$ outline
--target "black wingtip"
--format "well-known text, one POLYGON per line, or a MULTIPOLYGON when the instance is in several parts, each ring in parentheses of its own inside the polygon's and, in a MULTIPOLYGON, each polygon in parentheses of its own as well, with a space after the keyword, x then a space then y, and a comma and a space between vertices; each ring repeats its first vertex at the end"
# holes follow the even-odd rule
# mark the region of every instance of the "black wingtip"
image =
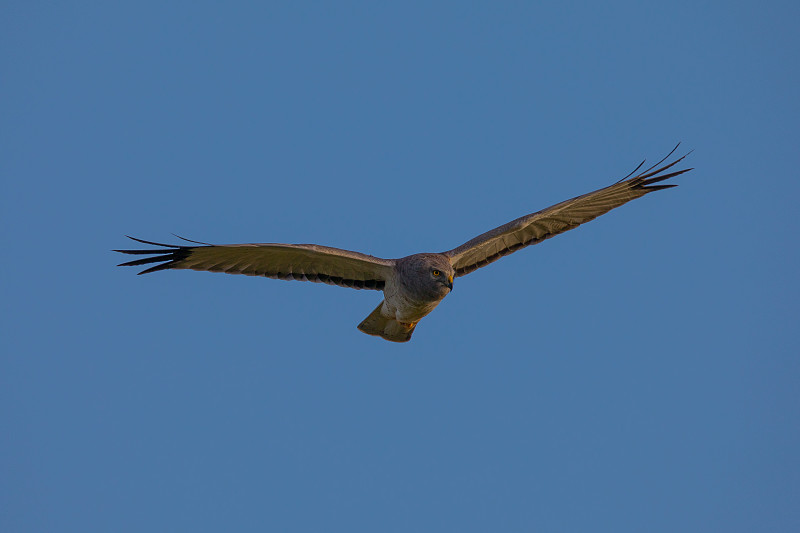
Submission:
POLYGON ((126 237, 132 240, 145 244, 157 246, 162 246, 170 248, 181 248, 181 245, 174 245, 149 241, 130 236, 131 235, 126 235, 126 237))
MULTIPOLYGON (((678 142, 674 148, 665 156, 658 162, 646 170, 641 173, 646 174, 650 173, 653 169, 657 167, 663 163, 677 150, 681 143, 682 142, 678 142)), ((684 156, 671 164, 670 166, 675 164, 687 156, 685 154, 684 156)))
POLYGON ((665 172, 681 162, 693 152, 692 150, 668 164, 664 164, 682 143, 678 143, 668 154, 657 163, 633 177, 626 180, 633 189, 643 190, 649 192, 671 188, 677 186, 676 184, 664 185, 653 185, 693 170, 693 167, 684 169, 676 170, 665 174, 665 172))
POLYGON ((213 246, 213 244, 199 241, 192 240, 181 236, 174 233, 171 234, 184 241, 196 244, 204 245, 209 246, 213 246))
POLYGON ((617 183, 623 182, 632 176, 645 164, 646 160, 645 158, 641 163, 639 163, 637 167, 633 169, 630 173, 616 182, 617 183))
POLYGON ((137 275, 141 275, 151 273, 162 270, 172 269, 175 262, 174 260, 162 264, 151 267, 137 273, 137 275))
POLYGON ((196 247, 174 245, 149 241, 126 235, 130 239, 144 244, 162 247, 155 249, 115 249, 114 252, 136 255, 145 255, 150 256, 143 258, 125 262, 119 264, 116 266, 139 266, 152 263, 161 263, 137 273, 139 275, 173 268, 176 264, 190 255, 191 250, 196 247))

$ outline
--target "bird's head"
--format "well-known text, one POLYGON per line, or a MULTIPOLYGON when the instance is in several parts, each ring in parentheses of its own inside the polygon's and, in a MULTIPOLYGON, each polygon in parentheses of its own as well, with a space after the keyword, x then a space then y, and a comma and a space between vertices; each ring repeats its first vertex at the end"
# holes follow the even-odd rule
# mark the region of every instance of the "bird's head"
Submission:
POLYGON ((453 285, 454 273, 452 267, 445 269, 440 268, 436 266, 430 267, 430 275, 434 282, 438 284, 442 285, 448 289, 448 292, 453 289, 453 285))
POLYGON ((418 300, 439 301, 453 289, 454 270, 448 257, 441 254, 416 254, 399 260, 398 267, 402 274, 402 281, 406 287, 418 300))

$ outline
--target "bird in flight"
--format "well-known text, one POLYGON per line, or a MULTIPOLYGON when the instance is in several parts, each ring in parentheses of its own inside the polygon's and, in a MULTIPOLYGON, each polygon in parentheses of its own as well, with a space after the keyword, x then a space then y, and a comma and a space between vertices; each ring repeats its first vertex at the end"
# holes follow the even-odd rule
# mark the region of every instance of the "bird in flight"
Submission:
POLYGON ((384 300, 357 326, 362 332, 396 342, 409 341, 418 322, 432 311, 453 288, 454 278, 461 277, 506 255, 572 229, 630 201, 652 192, 677 186, 673 184, 655 185, 693 169, 672 170, 687 154, 670 163, 665 163, 676 150, 677 145, 665 158, 646 170, 639 172, 644 162, 626 177, 607 187, 574 198, 522 217, 482 234, 451 250, 440 253, 420 253, 397 259, 384 259, 356 252, 313 244, 284 244, 272 243, 215 245, 182 239, 194 245, 169 245, 128 237, 132 240, 161 248, 113 250, 125 254, 149 256, 123 263, 118 266, 135 266, 159 263, 138 273, 142 274, 171 269, 186 269, 260 276, 277 279, 318 282, 352 288, 384 291, 384 300))

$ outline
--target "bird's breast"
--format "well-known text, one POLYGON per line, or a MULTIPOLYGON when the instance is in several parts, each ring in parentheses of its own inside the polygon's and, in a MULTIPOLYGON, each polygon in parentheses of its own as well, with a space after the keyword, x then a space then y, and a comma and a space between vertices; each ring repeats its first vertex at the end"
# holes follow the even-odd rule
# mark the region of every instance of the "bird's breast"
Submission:
POLYGON ((385 285, 384 294, 386 304, 393 313, 396 320, 403 322, 416 322, 433 311, 443 298, 421 300, 415 297, 400 284, 390 282, 385 285))

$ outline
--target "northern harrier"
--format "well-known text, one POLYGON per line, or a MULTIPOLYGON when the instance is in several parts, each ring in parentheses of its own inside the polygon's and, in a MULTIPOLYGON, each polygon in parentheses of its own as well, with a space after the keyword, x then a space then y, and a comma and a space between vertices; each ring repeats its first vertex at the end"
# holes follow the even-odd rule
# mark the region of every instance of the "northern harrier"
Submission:
POLYGON ((515 251, 572 229, 632 200, 652 192, 677 186, 655 184, 687 172, 692 168, 666 172, 687 156, 660 167, 675 151, 676 147, 667 156, 652 167, 634 176, 643 163, 626 177, 612 185, 519 218, 476 237, 462 245, 443 253, 420 253, 397 259, 383 259, 356 252, 312 244, 248 244, 214 245, 186 240, 199 246, 162 244, 129 237, 137 242, 162 247, 158 249, 114 250, 120 253, 150 255, 145 258, 122 263, 118 266, 134 266, 152 263, 161 263, 138 273, 142 274, 168 269, 187 269, 250 275, 286 280, 312 281, 359 289, 383 290, 385 298, 358 327, 362 332, 396 342, 409 341, 419 320, 429 314, 452 289, 454 278, 465 275, 515 251))

